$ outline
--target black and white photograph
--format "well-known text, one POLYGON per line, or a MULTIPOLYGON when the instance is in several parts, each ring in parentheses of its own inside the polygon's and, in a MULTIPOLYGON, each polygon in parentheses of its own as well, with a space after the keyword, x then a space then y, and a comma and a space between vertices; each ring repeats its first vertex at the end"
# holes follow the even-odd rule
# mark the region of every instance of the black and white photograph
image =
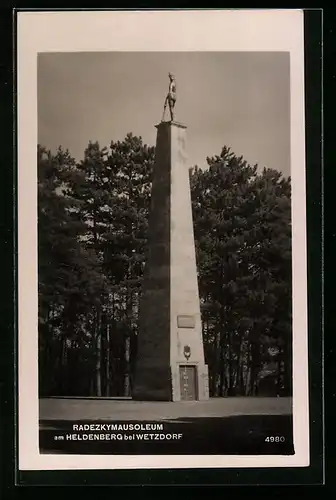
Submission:
MULTIPOLYGON (((30 434, 20 437, 23 449, 33 443, 40 467, 53 468, 58 458, 60 468, 76 467, 76 458, 84 459, 83 468, 94 468, 113 459, 108 468, 132 455, 140 466, 177 466, 239 466, 239 457, 250 457, 242 466, 273 466, 308 465, 307 340, 306 324, 305 229, 303 99, 301 44, 293 49, 285 43, 297 42, 302 29, 301 12, 237 12, 220 12, 240 28, 235 40, 246 30, 245 44, 226 43, 191 47, 191 41, 197 38, 198 26, 211 32, 211 25, 190 14, 190 35, 182 18, 189 13, 162 13, 120 13, 130 31, 137 14, 144 44, 114 29, 117 13, 76 13, 79 19, 93 22, 84 43, 75 50, 66 23, 62 43, 56 36, 59 20, 55 19, 49 50, 36 43, 33 69, 22 61, 22 74, 36 72, 34 98, 36 125, 29 125, 22 111, 22 140, 28 141, 32 164, 19 164, 19 196, 21 188, 22 273, 25 279, 20 327, 20 389, 31 375, 30 392, 22 397, 21 416, 33 422, 30 434), (277 20, 298 30, 276 45, 277 20), (252 46, 253 32, 263 25, 272 42, 252 46), (93 38, 97 31, 113 40, 103 50, 93 38), (174 28, 181 45, 169 43, 164 34, 174 28), (157 16, 157 45, 148 26, 155 26, 157 16), (27 251, 35 246, 35 257, 29 258, 27 251), (31 192, 23 182, 29 178, 31 192), (251 15, 250 31, 245 27, 251 15)), ((24 90, 19 96, 19 110, 29 92, 24 90)), ((21 425, 19 432, 28 434, 27 426, 21 425)), ((218 25, 214 21, 213 30, 218 35, 218 25)), ((41 40, 48 36, 45 25, 41 40)))

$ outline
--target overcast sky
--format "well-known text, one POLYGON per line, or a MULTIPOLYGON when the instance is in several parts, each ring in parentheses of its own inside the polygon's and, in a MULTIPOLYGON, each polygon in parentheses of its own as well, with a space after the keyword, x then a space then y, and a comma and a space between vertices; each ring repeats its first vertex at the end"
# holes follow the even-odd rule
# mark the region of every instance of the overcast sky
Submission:
POLYGON ((289 54, 278 52, 177 52, 173 53, 163 52, 132 53, 122 52, 46 53, 39 55, 38 68, 38 142, 54 151, 59 144, 68 149, 76 159, 80 160, 89 141, 99 141, 101 146, 109 146, 111 140, 122 140, 128 132, 141 136, 146 144, 155 145, 156 131, 155 126, 161 119, 164 101, 169 85, 168 71, 175 73, 177 86, 176 120, 187 125, 187 149, 190 166, 197 165, 204 168, 206 156, 219 154, 223 145, 230 146, 237 156, 242 155, 247 162, 280 170, 285 175, 290 175, 290 95, 289 54))

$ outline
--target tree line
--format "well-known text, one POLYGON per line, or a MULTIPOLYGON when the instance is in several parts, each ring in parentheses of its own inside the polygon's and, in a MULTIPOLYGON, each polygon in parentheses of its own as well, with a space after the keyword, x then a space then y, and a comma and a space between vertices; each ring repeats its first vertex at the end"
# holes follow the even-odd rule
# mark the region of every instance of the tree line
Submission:
MULTIPOLYGON (((148 219, 155 148, 144 144, 142 138, 129 134, 121 141, 112 141, 109 148, 101 148, 98 142, 89 142, 82 161, 75 161, 68 150, 61 147, 53 154, 41 145, 37 147, 38 170, 39 396, 130 396, 137 348, 139 298, 146 257, 148 219)), ((290 395, 292 379, 291 278, 291 182, 278 171, 250 165, 224 145, 220 154, 207 158, 208 168, 190 167, 190 179, 205 355, 209 370, 210 396, 290 395)))

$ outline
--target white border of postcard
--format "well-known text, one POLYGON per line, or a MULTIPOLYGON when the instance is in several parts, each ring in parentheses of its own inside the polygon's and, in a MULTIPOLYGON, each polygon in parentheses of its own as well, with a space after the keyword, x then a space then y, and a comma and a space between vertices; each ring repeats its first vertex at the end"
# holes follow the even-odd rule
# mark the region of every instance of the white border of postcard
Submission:
POLYGON ((19 396, 18 400, 19 422, 19 470, 186 468, 304 467, 309 465, 308 357, 307 334, 306 218, 305 207, 305 138, 304 115, 304 55, 303 10, 282 10, 116 11, 19 12, 17 18, 17 82, 18 110, 18 284, 19 396), (290 456, 198 456, 194 455, 178 456, 115 456, 40 454, 38 446, 39 423, 38 412, 38 338, 37 329, 38 307, 37 278, 37 175, 36 158, 37 136, 37 53, 42 52, 72 52, 77 51, 290 51, 291 105, 291 151, 293 254, 293 417, 295 454, 290 456))

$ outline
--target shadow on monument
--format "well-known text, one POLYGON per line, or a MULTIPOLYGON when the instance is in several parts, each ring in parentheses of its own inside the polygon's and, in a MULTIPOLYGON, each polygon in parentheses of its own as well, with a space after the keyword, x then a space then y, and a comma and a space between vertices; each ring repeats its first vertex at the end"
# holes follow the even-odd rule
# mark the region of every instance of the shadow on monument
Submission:
MULTIPOLYGON (((45 454, 61 453, 66 454, 94 454, 98 455, 153 454, 161 455, 165 454, 188 455, 204 454, 235 455, 294 455, 292 415, 247 415, 241 416, 194 418, 180 418, 167 421, 155 422, 163 425, 161 430, 138 431, 134 430, 118 430, 118 425, 125 425, 125 422, 106 422, 100 421, 100 424, 113 425, 112 430, 104 431, 104 439, 88 436, 103 435, 98 431, 77 431, 76 437, 69 438, 74 432, 71 422, 63 420, 50 421, 40 421, 40 453, 45 454)), ((93 423, 88 421, 77 422, 83 425, 93 423)))

